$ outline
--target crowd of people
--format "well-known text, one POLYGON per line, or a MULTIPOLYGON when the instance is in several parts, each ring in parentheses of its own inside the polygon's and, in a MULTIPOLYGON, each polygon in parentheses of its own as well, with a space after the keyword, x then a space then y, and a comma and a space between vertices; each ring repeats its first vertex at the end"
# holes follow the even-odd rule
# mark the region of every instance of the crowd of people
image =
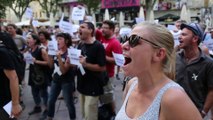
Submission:
MULTIPOLYGON (((4 114, 3 106, 12 100, 12 109, 10 117, 12 119, 18 118, 25 106, 22 96, 22 84, 26 82, 24 79, 24 70, 29 67, 29 78, 27 82, 30 87, 33 98, 35 104, 33 110, 29 111, 29 115, 41 113, 40 120, 53 120, 55 113, 55 104, 61 92, 69 114, 70 120, 74 120, 77 118, 74 100, 77 91, 80 102, 82 117, 85 120, 128 120, 132 119, 145 120, 145 119, 156 120, 172 119, 183 120, 187 119, 192 120, 200 120, 206 116, 213 106, 213 74, 213 60, 211 57, 211 45, 204 41, 206 34, 202 25, 197 23, 187 23, 182 20, 178 20, 175 24, 177 29, 173 30, 169 30, 164 26, 157 23, 145 22, 135 25, 130 33, 124 35, 119 33, 120 28, 112 21, 108 20, 103 21, 100 29, 96 29, 93 23, 86 20, 85 19, 76 29, 72 34, 64 33, 58 27, 53 30, 42 27, 36 28, 31 24, 30 29, 20 32, 16 25, 12 24, 5 26, 1 26, 0 39, 0 99, 0 106, 0 116, 4 114), (121 68, 124 73, 125 79, 124 81, 123 104, 118 112, 116 109, 113 82, 115 79, 120 80, 119 76, 120 66, 117 66, 112 53, 123 54, 126 62, 121 68), (68 55, 68 49, 71 47, 82 51, 79 59, 81 66, 73 65, 68 55), (56 38, 58 49, 55 56, 48 54, 48 43, 56 38), (101 116, 98 110, 101 105, 109 112, 109 116, 101 116), (32 63, 26 66, 24 57, 26 53, 32 55, 32 63)), ((213 33, 210 29, 212 36, 211 41, 213 38, 213 33)))

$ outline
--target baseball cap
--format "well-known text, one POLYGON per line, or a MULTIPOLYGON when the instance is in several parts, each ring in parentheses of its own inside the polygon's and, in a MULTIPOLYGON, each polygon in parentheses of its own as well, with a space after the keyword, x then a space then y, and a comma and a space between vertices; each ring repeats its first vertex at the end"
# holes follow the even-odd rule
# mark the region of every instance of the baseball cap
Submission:
POLYGON ((196 23, 191 23, 189 24, 181 24, 181 28, 180 26, 181 30, 185 28, 189 29, 190 30, 201 39, 200 40, 204 39, 203 38, 204 33, 200 25, 196 23))

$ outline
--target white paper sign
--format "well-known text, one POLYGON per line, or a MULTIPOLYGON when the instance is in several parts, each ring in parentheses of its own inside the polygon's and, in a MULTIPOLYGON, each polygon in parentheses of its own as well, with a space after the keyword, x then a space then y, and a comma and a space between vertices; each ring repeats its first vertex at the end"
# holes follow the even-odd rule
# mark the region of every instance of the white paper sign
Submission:
POLYGON ((51 35, 51 39, 52 41, 56 41, 56 39, 55 35, 51 35))
POLYGON ((123 27, 125 28, 121 28, 119 34, 122 35, 129 35, 131 33, 132 29, 128 27, 123 27))
POLYGON ((57 41, 53 40, 51 41, 49 41, 48 44, 48 55, 56 55, 56 53, 58 49, 57 41))
POLYGON ((27 52, 24 54, 24 58, 27 64, 34 64, 32 55, 30 54, 32 53, 27 52))
POLYGON ((136 22, 136 24, 140 23, 144 21, 144 18, 137 18, 139 17, 135 18, 136 22))
POLYGON ((176 26, 174 25, 168 25, 167 28, 169 30, 177 30, 176 26))
POLYGON ((125 62, 125 58, 124 58, 123 54, 118 54, 113 52, 113 56, 115 60, 116 65, 121 66, 123 66, 125 62))
POLYGON ((74 7, 72 11, 72 20, 83 20, 85 15, 85 8, 81 7, 74 7))
POLYGON ((59 23, 59 27, 61 31, 62 30, 64 33, 68 33, 71 34, 72 32, 72 24, 68 22, 62 21, 59 23))
POLYGON ((211 50, 209 50, 209 54, 212 55, 213 55, 213 51, 211 50))
POLYGON ((110 19, 112 20, 111 21, 115 22, 113 21, 115 21, 115 17, 114 17, 110 19))
POLYGON ((68 51, 68 55, 70 59, 71 64, 76 65, 81 65, 80 60, 79 62, 79 58, 81 54, 81 50, 80 50, 73 48, 69 48, 68 51))
POLYGON ((34 20, 33 19, 32 24, 34 27, 38 27, 39 25, 39 24, 38 20, 34 20))
POLYGON ((91 22, 93 22, 93 17, 91 16, 86 16, 87 20, 91 22))
POLYGON ((31 19, 33 16, 33 10, 31 8, 27 8, 25 14, 26 18, 31 19))
POLYGON ((10 102, 6 104, 3 108, 8 114, 10 116, 11 116, 12 106, 12 102, 10 100, 10 102))
POLYGON ((63 22, 64 16, 64 15, 63 13, 59 23, 59 29, 63 31, 65 33, 69 33, 71 36, 72 32, 72 24, 68 22, 64 21, 63 22))

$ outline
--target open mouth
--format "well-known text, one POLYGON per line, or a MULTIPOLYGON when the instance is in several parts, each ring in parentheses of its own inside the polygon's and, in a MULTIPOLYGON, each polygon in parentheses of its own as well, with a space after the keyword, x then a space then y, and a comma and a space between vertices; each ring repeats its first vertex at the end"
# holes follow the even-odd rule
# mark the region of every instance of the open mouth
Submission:
POLYGON ((82 32, 79 32, 79 35, 82 35, 82 32))
POLYGON ((127 57, 125 57, 125 65, 129 64, 131 62, 131 58, 127 57))

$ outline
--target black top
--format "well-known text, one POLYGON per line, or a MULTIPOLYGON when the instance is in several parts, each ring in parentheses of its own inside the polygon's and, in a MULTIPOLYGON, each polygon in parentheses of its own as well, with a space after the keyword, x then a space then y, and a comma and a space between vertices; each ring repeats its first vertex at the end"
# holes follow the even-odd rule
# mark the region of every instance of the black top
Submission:
MULTIPOLYGON (((29 80, 28 84, 31 86, 37 85, 33 82, 33 80, 32 75, 34 71, 35 73, 34 66, 36 65, 40 67, 43 72, 44 72, 46 76, 45 75, 46 78, 45 83, 41 86, 46 87, 48 84, 48 78, 46 72, 47 74, 47 70, 48 66, 45 66, 34 63, 35 64, 30 64, 29 69, 29 80)), ((32 56, 37 60, 44 61, 42 57, 42 49, 45 49, 41 47, 37 47, 35 51, 32 52, 31 50, 31 52, 32 56)))
POLYGON ((11 96, 9 84, 10 81, 9 80, 4 73, 3 69, 4 70, 15 70, 15 65, 17 64, 17 60, 15 56, 13 56, 11 52, 6 48, 4 47, 0 47, 0 107, 2 107, 6 104, 11 100, 11 96))
MULTIPOLYGON (((58 73, 54 73, 54 77, 53 78, 54 82, 62 82, 60 83, 65 82, 73 82, 74 84, 74 78, 75 74, 74 76, 75 71, 73 67, 72 69, 70 66, 70 68, 66 73, 59 76, 58 73)), ((61 55, 61 57, 64 64, 66 60, 68 55, 68 54, 67 50, 66 52, 61 55)), ((54 62, 59 68, 58 60, 56 56, 54 56, 54 62)))
POLYGON ((184 59, 184 51, 177 53, 176 58, 176 81, 184 88, 186 92, 199 110, 200 111, 202 111, 207 95, 210 87, 213 87, 213 76, 212 78, 213 72, 213 61, 210 57, 206 56, 200 49, 200 54, 199 58, 195 60, 189 64, 186 63, 184 59))
MULTIPOLYGON (((90 96, 98 96, 102 94, 103 94, 103 87, 101 81, 102 83, 103 76, 102 72, 98 72, 89 70, 86 68, 84 68, 85 72, 85 76, 84 74, 83 76, 78 68, 77 74, 78 78, 77 83, 77 90, 82 94, 90 96)), ((77 48, 82 50, 82 55, 85 56, 86 56, 86 62, 89 63, 93 64, 97 64, 100 66, 104 66, 106 65, 105 50, 103 46, 99 41, 95 41, 94 43, 90 44, 84 44, 77 46, 79 47, 77 48)))

